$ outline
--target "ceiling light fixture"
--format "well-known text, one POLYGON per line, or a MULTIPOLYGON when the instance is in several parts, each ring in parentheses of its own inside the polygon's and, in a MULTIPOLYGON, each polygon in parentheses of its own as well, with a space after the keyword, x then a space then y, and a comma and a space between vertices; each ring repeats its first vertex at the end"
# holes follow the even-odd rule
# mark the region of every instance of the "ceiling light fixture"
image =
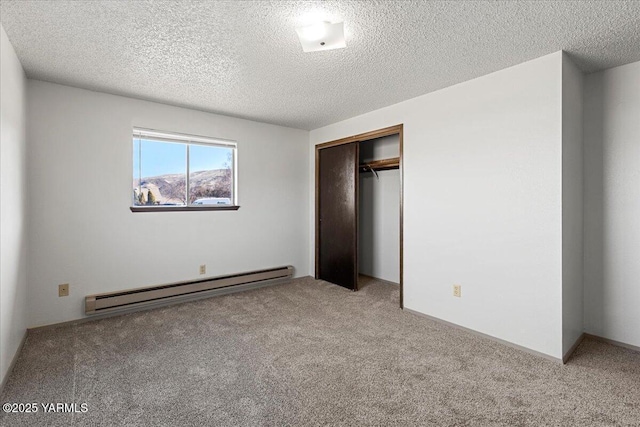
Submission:
POLYGON ((297 28, 296 30, 304 52, 310 52, 328 50, 341 48, 345 48, 346 44, 344 36, 344 27, 342 22, 337 23, 321 22, 313 25, 297 28))

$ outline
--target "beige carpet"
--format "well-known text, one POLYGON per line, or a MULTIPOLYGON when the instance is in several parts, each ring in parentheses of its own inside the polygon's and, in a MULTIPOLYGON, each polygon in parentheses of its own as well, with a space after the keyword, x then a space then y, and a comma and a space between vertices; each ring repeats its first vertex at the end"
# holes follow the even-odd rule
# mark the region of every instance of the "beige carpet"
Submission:
POLYGON ((7 426, 108 426, 117 425, 138 426, 377 425, 492 426, 640 426, 640 353, 593 341, 584 341, 567 366, 550 361, 400 310, 397 303, 398 290, 395 286, 372 281, 357 294, 313 279, 299 279, 287 284, 87 323, 31 333, 1 397, 1 402, 87 403, 87 413, 0 414, 0 424, 7 426))

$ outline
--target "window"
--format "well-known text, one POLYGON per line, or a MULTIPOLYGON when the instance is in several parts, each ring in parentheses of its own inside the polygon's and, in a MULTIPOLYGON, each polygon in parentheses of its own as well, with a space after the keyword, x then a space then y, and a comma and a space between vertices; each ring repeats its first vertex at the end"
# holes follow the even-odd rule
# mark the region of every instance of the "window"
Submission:
POLYGON ((236 143, 229 141, 204 137, 163 132, 134 128, 133 133, 133 170, 132 211, 185 210, 222 210, 237 209, 236 164, 237 166, 236 143))

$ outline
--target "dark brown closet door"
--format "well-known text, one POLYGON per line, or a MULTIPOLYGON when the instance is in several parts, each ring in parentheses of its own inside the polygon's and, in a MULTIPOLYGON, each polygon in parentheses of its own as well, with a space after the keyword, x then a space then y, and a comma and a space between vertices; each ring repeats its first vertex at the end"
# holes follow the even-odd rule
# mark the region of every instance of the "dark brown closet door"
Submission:
POLYGON ((357 217, 358 198, 357 194, 358 186, 358 142, 326 148, 319 150, 318 215, 319 213, 318 232, 319 236, 318 249, 318 278, 350 289, 357 290, 357 217))

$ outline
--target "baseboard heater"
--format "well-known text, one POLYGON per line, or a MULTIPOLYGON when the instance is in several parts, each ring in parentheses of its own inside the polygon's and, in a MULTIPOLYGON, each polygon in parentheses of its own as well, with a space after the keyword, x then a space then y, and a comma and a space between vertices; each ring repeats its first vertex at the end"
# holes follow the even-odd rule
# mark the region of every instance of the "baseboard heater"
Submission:
POLYGON ((285 266, 276 268, 189 281, 108 293, 85 296, 85 314, 92 315, 117 311, 133 310, 137 308, 152 305, 164 305, 174 302, 178 302, 255 288, 263 286, 286 279, 290 279, 293 275, 293 266, 285 266))

